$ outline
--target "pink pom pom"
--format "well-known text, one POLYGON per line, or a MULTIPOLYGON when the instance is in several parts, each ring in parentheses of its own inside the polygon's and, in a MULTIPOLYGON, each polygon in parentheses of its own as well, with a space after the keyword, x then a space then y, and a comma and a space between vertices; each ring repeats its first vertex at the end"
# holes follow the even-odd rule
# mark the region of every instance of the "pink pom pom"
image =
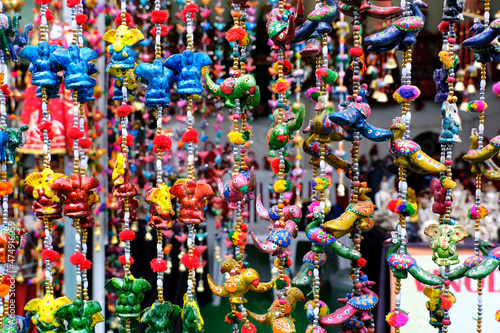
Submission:
POLYGON ((500 96, 500 82, 499 82, 493 85, 493 91, 496 95, 500 96))

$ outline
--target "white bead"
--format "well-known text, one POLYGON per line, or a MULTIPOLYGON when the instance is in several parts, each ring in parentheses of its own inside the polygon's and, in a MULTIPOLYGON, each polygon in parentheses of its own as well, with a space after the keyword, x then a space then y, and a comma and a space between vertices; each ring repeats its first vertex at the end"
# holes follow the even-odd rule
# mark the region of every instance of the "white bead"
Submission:
POLYGON ((327 46, 323 46, 322 51, 323 55, 327 55, 328 53, 328 47, 327 46))
POLYGON ((160 35, 156 35, 155 40, 157 44, 161 43, 161 36, 160 35))
POLYGON ((319 314, 319 307, 315 307, 313 311, 313 312, 315 316, 319 314))
POLYGON ((441 156, 440 158, 440 162, 443 164, 444 164, 446 160, 445 156, 441 156))
POLYGON ((162 161, 161 160, 157 160, 156 163, 157 168, 160 169, 162 168, 162 161))
POLYGON ((6 170, 7 172, 7 165, 6 164, 2 164, 1 170, 5 172, 6 170))
POLYGON ((41 25, 47 25, 47 20, 45 15, 42 15, 41 18, 41 25))
POLYGON ((162 244, 157 244, 157 252, 162 252, 163 250, 162 244))
POLYGON ((161 288, 163 287, 163 281, 160 277, 157 281, 157 286, 161 288))
POLYGON ((324 160, 321 160, 320 163, 320 169, 325 169, 326 166, 324 160))
POLYGON ((85 280, 83 284, 84 289, 88 289, 88 284, 89 286, 88 280, 85 280))
POLYGON ((84 127, 84 118, 81 118, 79 121, 79 125, 80 127, 84 127))
POLYGON ((275 317, 278 318, 279 318, 280 314, 280 312, 278 311, 275 312, 275 317))
POLYGON ((409 123, 411 120, 411 112, 407 112, 406 114, 406 118, 409 123))
POLYGON ((476 197, 480 197, 481 195, 481 190, 480 189, 476 189, 475 193, 476 197))
POLYGON ((194 31, 192 30, 194 30, 192 26, 188 26, 187 29, 187 33, 189 34, 193 34, 194 31))
POLYGON ((126 1, 122 1, 121 4, 121 9, 122 11, 126 11, 127 7, 127 3, 126 1))
POLYGON ((46 279, 51 278, 52 278, 51 273, 51 271, 50 270, 46 270, 45 273, 46 279))
POLYGON ((406 228, 401 228, 401 236, 403 239, 406 238, 406 233, 407 235, 406 228))
POLYGON ((125 259, 127 262, 130 261, 130 253, 126 252, 128 253, 125 253, 125 259))
POLYGON ((157 120, 157 126, 160 127, 162 126, 162 119, 160 118, 158 119, 157 120))
POLYGON ((76 20, 72 20, 71 24, 72 28, 73 29, 77 29, 77 25, 76 20))
POLYGON ((319 276, 319 270, 316 268, 314 268, 313 272, 314 276, 319 276))
POLYGON ((486 86, 486 80, 481 80, 480 82, 480 86, 483 90, 486 86))
POLYGON ((130 212, 125 212, 124 215, 124 220, 130 220, 130 212))
POLYGON ((325 202, 320 202, 320 210, 324 212, 325 210, 325 202))
POLYGON ((80 234, 79 233, 75 233, 75 239, 76 243, 79 243, 81 241, 80 234))
POLYGON ((484 17, 485 21, 489 21, 490 19, 490 13, 489 12, 485 12, 484 15, 484 17))
POLYGON ((479 239, 480 237, 480 232, 479 231, 475 231, 474 237, 475 239, 479 239))
POLYGON ((483 133, 484 131, 484 124, 479 124, 478 129, 479 133, 483 133))
POLYGON ((192 163, 194 161, 194 157, 191 153, 189 156, 188 154, 188 163, 192 163))
POLYGON ((3 208, 4 210, 8 210, 9 206, 7 202, 3 202, 3 208))
POLYGON ((82 247, 83 252, 86 252, 88 248, 86 243, 84 243, 83 242, 82 247))
POLYGON ((478 295, 478 303, 482 303, 483 299, 482 300, 482 295, 478 295))
POLYGON ((81 283, 82 279, 81 281, 81 275, 79 274, 78 273, 76 277, 77 283, 81 283))
POLYGON ((396 294, 396 302, 401 302, 401 293, 397 293, 399 294, 396 294))
POLYGON ((187 282, 188 288, 192 288, 193 287, 193 283, 191 279, 188 279, 187 282))
POLYGON ((190 245, 191 247, 193 243, 193 239, 189 237, 187 238, 187 242, 188 248, 190 245))
POLYGON ((127 87, 125 86, 122 87, 122 92, 123 96, 125 96, 126 97, 128 93, 127 91, 127 87))

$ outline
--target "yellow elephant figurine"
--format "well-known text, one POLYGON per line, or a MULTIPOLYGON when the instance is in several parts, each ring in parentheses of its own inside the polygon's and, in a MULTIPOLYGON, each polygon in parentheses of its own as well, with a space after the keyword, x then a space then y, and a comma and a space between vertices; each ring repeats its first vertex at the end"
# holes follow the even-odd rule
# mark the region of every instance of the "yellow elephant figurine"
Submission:
POLYGON ((36 326, 37 333, 61 333, 66 331, 62 320, 55 317, 55 313, 61 306, 72 303, 67 297, 63 296, 56 299, 55 300, 52 294, 47 293, 42 299, 33 299, 27 303, 24 309, 28 311, 31 316, 32 323, 36 326))
POLYGON ((135 66, 135 59, 138 52, 133 51, 133 46, 145 38, 140 30, 136 29, 131 29, 125 25, 121 25, 116 29, 107 30, 102 39, 112 44, 109 47, 109 52, 111 56, 111 60, 106 69, 107 72, 111 72, 114 70, 119 70, 124 71, 128 69, 133 69, 135 66))

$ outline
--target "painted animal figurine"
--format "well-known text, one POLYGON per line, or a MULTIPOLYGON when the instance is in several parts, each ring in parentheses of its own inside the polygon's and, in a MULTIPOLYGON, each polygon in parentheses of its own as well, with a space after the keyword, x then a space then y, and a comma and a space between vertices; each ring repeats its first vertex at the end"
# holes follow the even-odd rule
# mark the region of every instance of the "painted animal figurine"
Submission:
MULTIPOLYGON (((434 327, 438 328, 443 326, 445 324, 444 320, 444 311, 450 309, 452 305, 456 302, 456 299, 452 292, 448 291, 448 296, 444 296, 444 293, 441 287, 434 288, 429 286, 425 286, 423 291, 424 295, 430 299, 426 303, 426 307, 429 311, 430 317, 429 323, 434 327)), ((451 324, 451 323, 448 318, 446 324, 447 325, 451 324)))
POLYGON ((486 277, 494 271, 500 264, 500 247, 496 247, 490 251, 487 255, 486 259, 482 262, 473 267, 465 273, 465 276, 474 279, 481 279, 486 277))
POLYGON ((295 329, 294 320, 291 315, 295 308, 297 301, 305 302, 305 298, 301 290, 295 287, 292 287, 285 291, 284 304, 280 304, 280 300, 276 299, 266 313, 267 314, 259 315, 247 310, 248 316, 259 323, 263 323, 267 325, 271 325, 273 333, 288 333, 296 332, 295 329), (283 308, 283 315, 276 316, 276 312, 283 308))
MULTIPOLYGON (((5 150, 7 162, 11 165, 15 163, 15 150, 18 148, 22 148, 26 142, 26 131, 28 131, 29 127, 28 125, 22 125, 19 129, 13 128, 7 128, 6 132, 7 136, 7 141, 5 150)), ((3 145, 0 149, 0 161, 5 161, 2 159, 3 153, 3 145)))
POLYGON ((444 186, 447 181, 450 180, 445 177, 441 177, 439 178, 433 178, 430 185, 434 198, 434 202, 432 205, 432 212, 436 214, 446 214, 447 207, 452 208, 451 202, 446 201, 446 197, 447 187, 451 186, 444 186))
POLYGON ((157 57, 153 62, 153 64, 145 63, 141 63, 135 68, 134 73, 140 78, 142 83, 148 86, 145 97, 145 105, 152 108, 156 107, 169 108, 171 101, 170 97, 173 84, 175 80, 175 72, 165 66, 165 60, 157 57))
MULTIPOLYGON (((475 254, 467 258, 464 263, 457 266, 452 269, 448 275, 448 279, 451 281, 462 278, 473 269, 484 262, 491 251, 495 246, 489 241, 489 237, 486 235, 479 241, 479 248, 482 254, 476 255, 475 254)), ((479 272, 481 271, 480 278, 485 277, 490 273, 482 275, 483 271, 483 267, 479 272)), ((468 277, 474 278, 475 274, 472 274, 473 275, 468 277)), ((492 271, 496 268, 495 266, 492 271)))
POLYGON ((364 185, 360 190, 358 202, 350 204, 342 215, 335 219, 328 221, 323 224, 324 229, 337 238, 339 238, 353 231, 354 226, 356 221, 358 227, 364 232, 371 230, 374 225, 373 213, 375 209, 375 206, 367 195, 371 190, 364 185))
POLYGON ((346 305, 333 312, 320 318, 320 324, 324 326, 338 326, 347 322, 352 318, 359 315, 358 319, 361 321, 367 321, 372 319, 371 309, 372 311, 378 303, 378 296, 368 288, 376 284, 372 281, 366 281, 361 283, 361 295, 357 296, 353 294, 346 295, 348 298, 338 299, 339 302, 346 305))
POLYGON ((58 195, 65 198, 64 209, 65 216, 71 218, 76 222, 78 218, 80 227, 83 228, 93 227, 95 225, 93 215, 92 206, 100 200, 95 189, 99 186, 99 181, 93 177, 88 176, 84 177, 78 174, 73 173, 67 178, 59 178, 53 183, 52 188, 58 195))
POLYGON ((462 225, 453 225, 455 226, 444 224, 441 225, 437 224, 430 224, 424 231, 425 235, 431 238, 430 246, 433 251, 433 255, 432 259, 439 265, 448 266, 459 263, 458 254, 456 249, 457 243, 469 235, 467 231, 462 225))
POLYGON ((165 184, 161 184, 156 187, 149 190, 145 198, 145 201, 150 204, 150 211, 149 226, 159 228, 171 228, 173 224, 172 218, 175 214, 171 201, 174 196, 170 192, 170 188, 165 184))
POLYGON ((319 300, 319 308, 320 309, 316 310, 316 305, 314 300, 309 300, 305 305, 306 312, 306 316, 310 323, 307 327, 305 333, 327 333, 326 328, 320 325, 314 328, 313 324, 315 317, 316 311, 319 318, 320 318, 326 315, 330 312, 329 307, 323 301, 319 300))
POLYGON ((181 317, 183 323, 182 328, 182 333, 204 333, 204 321, 195 295, 192 296, 192 299, 189 299, 187 292, 183 297, 183 307, 181 317))
POLYGON ((305 113, 305 109, 301 106, 296 109, 295 117, 290 117, 285 121, 281 123, 275 125, 274 122, 268 133, 266 138, 269 151, 268 157, 275 157, 278 150, 284 149, 283 154, 285 156, 289 155, 288 154, 285 148, 288 144, 294 137, 294 132, 300 129, 302 125, 304 119, 305 113))
POLYGON ((488 145, 485 146, 481 149, 477 149, 479 148, 469 150, 467 154, 463 156, 464 160, 475 164, 486 161, 493 157, 493 156, 499 152, 500 148, 500 135, 496 136, 490 140, 488 145))
MULTIPOLYGON (((486 178, 490 180, 500 180, 500 169, 491 158, 487 160, 479 162, 471 161, 472 166, 471 171, 474 174, 482 174, 486 178)), ((477 128, 473 128, 470 135, 469 139, 471 142, 470 146, 469 151, 473 151, 478 149, 479 145, 479 136, 477 128)))
POLYGON ((1 55, 6 62, 8 54, 13 62, 17 62, 19 61, 16 50, 14 46, 21 48, 25 46, 28 42, 29 38, 29 33, 33 28, 32 24, 27 24, 24 28, 24 35, 21 34, 19 27, 19 20, 22 18, 20 14, 14 14, 13 19, 8 15, 2 13, 0 16, 0 20, 1 24, 0 29, 0 50, 3 50, 1 55))
POLYGON ((328 143, 341 141, 345 138, 341 133, 336 130, 335 125, 329 118, 327 107, 323 107, 314 117, 309 124, 302 132, 309 134, 303 142, 303 150, 311 156, 309 163, 314 166, 319 167, 320 161, 320 149, 323 144, 325 147, 325 161, 336 169, 351 169, 351 163, 334 153, 328 145, 328 143))
POLYGON ((40 172, 30 173, 26 178, 25 181, 26 186, 24 191, 35 199, 33 203, 33 211, 36 217, 42 220, 47 217, 50 220, 54 220, 62 218, 62 198, 57 193, 53 191, 52 186, 55 181, 60 178, 67 178, 64 174, 55 173, 51 168, 45 168, 40 172))
POLYGON ((16 315, 15 317, 9 315, 3 318, 3 327, 0 332, 5 333, 27 333, 31 328, 31 318, 29 315, 23 316, 16 315))
POLYGON ((61 333, 66 332, 63 320, 55 316, 56 311, 62 306, 67 304, 71 304, 71 301, 65 296, 55 299, 53 295, 47 292, 42 299, 33 299, 27 303, 24 309, 27 310, 33 324, 36 325, 36 333, 61 333))
POLYGON ((202 72, 202 68, 212 64, 210 57, 204 53, 195 53, 190 50, 186 50, 181 54, 177 54, 171 55, 166 61, 164 65, 176 71, 178 75, 177 88, 177 92, 184 97, 188 95, 200 95, 203 91, 203 86, 201 80, 202 72))
POLYGON ((224 184, 223 184, 219 178, 218 183, 219 192, 223 198, 227 202, 230 209, 238 209, 237 203, 241 201, 243 207, 247 207, 247 203, 244 199, 248 196, 249 200, 253 200, 254 198, 256 187, 256 177, 255 172, 253 166, 249 172, 240 172, 237 174, 233 174, 231 179, 224 184))
POLYGON ((407 278, 409 272, 417 281, 427 285, 440 285, 443 283, 443 279, 421 268, 416 261, 411 255, 407 253, 406 243, 402 253, 400 252, 401 246, 401 241, 396 231, 391 231, 391 238, 390 238, 384 242, 393 244, 386 254, 386 260, 393 274, 394 278, 399 279, 403 279, 407 278))
POLYGON ((295 21, 296 28, 293 43, 297 43, 310 38, 315 34, 319 34, 330 33, 332 30, 332 23, 336 21, 339 14, 338 5, 335 0, 327 0, 314 10, 307 16, 307 20, 300 24, 295 21))
POLYGON ((240 71, 235 71, 234 76, 226 79, 219 84, 217 84, 210 79, 209 71, 205 71, 205 81, 207 85, 207 90, 214 95, 225 99, 225 105, 230 108, 236 108, 236 104, 235 99, 243 98, 247 94, 254 95, 258 94, 259 95, 258 99, 260 100, 260 90, 253 75, 249 74, 244 74, 242 75, 240 71))
POLYGON ((304 10, 302 0, 298 0, 296 13, 291 10, 291 4, 285 4, 283 13, 281 13, 279 8, 275 8, 270 12, 267 23, 267 33, 269 37, 273 42, 272 50, 277 50, 280 48, 289 48, 288 44, 294 40, 295 36, 295 27, 303 23, 304 17, 304 10))
POLYGON ((444 8, 443 13, 442 20, 445 21, 453 22, 460 21, 464 20, 463 13, 464 8, 465 0, 446 0, 444 4, 444 8))
POLYGON ((446 101, 446 100, 449 96, 449 83, 447 82, 448 74, 448 70, 443 66, 442 68, 436 69, 434 70, 433 75, 433 80, 435 84, 436 88, 436 94, 434 100, 435 103, 441 103, 441 104, 446 101))
POLYGON ((140 30, 136 29, 131 29, 125 25, 121 25, 116 29, 108 30, 103 36, 103 40, 111 44, 108 49, 111 57, 110 62, 106 69, 107 72, 119 73, 125 70, 135 68, 135 59, 138 53, 139 52, 133 50, 133 47, 142 40, 144 39, 144 36, 140 30))
MULTIPOLYGON (((323 271, 322 265, 326 262, 327 257, 323 247, 315 247, 316 252, 312 251, 308 251, 304 256, 302 261, 302 265, 299 270, 296 274, 292 281, 292 286, 301 288, 306 287, 311 287, 314 280, 315 258, 315 253, 318 253, 319 263, 320 269, 320 275, 323 271)), ((358 256, 361 257, 361 255, 358 256)))
POLYGON ((445 101, 442 104, 441 112, 442 122, 442 129, 439 138, 438 142, 445 144, 451 144, 458 143, 462 142, 458 134, 462 128, 462 124, 461 120, 456 103, 445 101))
POLYGON ((71 304, 67 304, 59 307, 55 313, 55 317, 65 320, 67 324, 65 332, 74 333, 90 333, 94 332, 94 326, 98 323, 104 321, 104 317, 99 312, 103 310, 98 301, 90 301, 77 299, 71 304))
POLYGON ((0 228, 0 263, 5 264, 9 263, 9 257, 11 258, 16 255, 18 250, 19 250, 25 247, 28 230, 24 228, 10 226, 8 225, 2 225, 0 228))
POLYGON ((491 22, 486 29, 479 19, 475 19, 474 24, 471 28, 471 32, 475 32, 473 36, 467 39, 462 42, 462 47, 471 49, 478 57, 477 61, 481 63, 488 63, 494 60, 500 59, 500 45, 497 38, 500 34, 500 19, 497 19, 491 22))
POLYGON ((134 222, 138 220, 137 214, 138 204, 138 200, 134 197, 139 194, 139 189, 131 180, 130 171, 128 165, 128 159, 121 152, 117 156, 112 174, 113 188, 113 195, 118 198, 118 204, 117 221, 120 223, 124 223, 125 209, 125 201, 128 201, 129 211, 128 209, 130 222, 134 222))
POLYGON ((180 178, 170 190, 170 193, 177 198, 180 204, 180 209, 179 222, 187 224, 198 224, 205 221, 204 210, 207 205, 207 200, 212 197, 214 193, 210 185, 198 182, 194 179, 185 180, 180 178))
POLYGON ((364 38, 364 41, 369 45, 367 51, 379 54, 388 52, 396 48, 399 50, 405 50, 410 46, 416 43, 416 35, 423 29, 425 22, 425 18, 420 9, 429 7, 421 0, 414 0, 411 5, 412 16, 404 17, 394 22, 391 26, 376 34, 364 38))
POLYGON ((124 79, 126 76, 127 80, 127 97, 129 102, 135 100, 136 95, 136 91, 138 87, 136 80, 136 76, 132 70, 126 70, 123 74, 123 72, 113 70, 109 73, 114 73, 111 75, 115 76, 113 82, 113 95, 112 100, 123 101, 123 91, 122 91, 124 79))
POLYGON ((45 86, 48 99, 59 98, 59 88, 62 81, 62 76, 57 73, 63 69, 58 64, 50 60, 51 54, 61 47, 56 45, 50 45, 45 41, 40 41, 37 46, 33 45, 29 45, 25 47, 19 52, 19 56, 28 59, 31 63, 28 69, 32 74, 31 81, 32 84, 40 89, 36 91, 37 97, 41 98, 41 88, 45 86))
POLYGON ((375 127, 366 121, 371 114, 371 108, 366 98, 368 95, 367 85, 363 84, 361 89, 360 89, 355 101, 349 96, 343 111, 332 113, 329 117, 331 122, 340 126, 347 132, 346 140, 352 141, 354 139, 352 135, 355 131, 359 131, 362 136, 372 141, 377 142, 386 141, 390 139, 393 135, 390 131, 375 127))
POLYGON ((143 313, 141 318, 141 322, 147 324, 148 326, 145 331, 147 333, 173 333, 175 321, 182 313, 182 309, 177 305, 171 303, 167 301, 159 302, 158 300, 153 303, 151 307, 146 308, 143 313))
POLYGON ((399 166, 400 165, 410 166, 415 171, 422 174, 443 172, 447 169, 445 165, 433 159, 423 152, 418 144, 411 140, 403 139, 403 136, 406 130, 406 126, 402 122, 401 118, 397 117, 393 122, 389 129, 394 133, 394 135, 389 142, 389 151, 395 158, 394 163, 399 166))
POLYGON ((235 259, 226 259, 222 264, 220 270, 222 274, 229 273, 230 275, 228 279, 226 279, 222 286, 220 286, 214 283, 209 274, 207 276, 207 281, 212 292, 219 297, 229 297, 231 303, 238 304, 243 304, 247 302, 243 295, 249 290, 259 292, 264 292, 272 289, 274 285, 274 281, 266 283, 261 283, 259 279, 259 273, 254 269, 250 268, 240 267, 238 263, 235 259))
POLYGON ((118 297, 115 304, 115 312, 118 317, 123 318, 138 318, 141 314, 141 307, 140 303, 144 300, 144 292, 151 290, 151 285, 147 280, 140 278, 136 278, 131 275, 126 275, 122 278, 113 278, 105 282, 105 288, 108 292, 113 293, 118 297))
POLYGON ((339 6, 339 10, 345 15, 352 17, 354 14, 354 10, 357 9, 362 23, 367 17, 377 18, 385 20, 401 16, 403 9, 399 7, 381 7, 373 4, 367 0, 340 0, 339 6))

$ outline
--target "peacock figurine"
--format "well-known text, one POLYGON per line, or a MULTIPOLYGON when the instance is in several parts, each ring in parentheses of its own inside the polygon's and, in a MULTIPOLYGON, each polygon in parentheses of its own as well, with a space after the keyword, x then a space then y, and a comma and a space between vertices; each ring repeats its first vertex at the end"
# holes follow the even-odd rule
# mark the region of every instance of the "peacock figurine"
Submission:
POLYGON ((462 46, 471 50, 476 56, 476 60, 480 63, 489 63, 493 61, 500 61, 500 44, 497 37, 500 33, 500 18, 494 21, 487 27, 484 26, 480 18, 475 18, 474 23, 470 29, 473 34, 473 36, 463 41, 462 46))
POLYGON ((353 16, 356 8, 358 12, 362 22, 368 17, 386 20, 397 17, 401 16, 403 9, 400 7, 383 7, 372 4, 369 0, 340 0, 339 9, 344 15, 353 16))
POLYGON ((394 164, 399 165, 404 165, 412 167, 412 169, 418 173, 424 174, 431 173, 437 173, 446 171, 446 166, 430 157, 422 151, 420 145, 411 140, 403 139, 403 136, 406 130, 406 127, 403 123, 401 118, 397 117, 389 128, 394 134, 393 138, 389 142, 389 151, 395 158, 394 164))
POLYGON ((500 135, 496 136, 490 140, 488 145, 487 145, 481 149, 476 148, 474 149, 470 149, 467 154, 463 156, 463 159, 469 162, 473 163, 477 163, 487 161, 500 151, 500 135))
MULTIPOLYGON (((482 174, 486 178, 490 180, 500 180, 500 169, 491 158, 484 161, 476 161, 472 160, 470 161, 472 165, 471 172, 474 174, 482 174)), ((480 145, 478 144, 479 138, 478 129, 473 128, 470 135, 469 139, 471 142, 469 152, 476 151, 480 145)))
POLYGON ((472 270, 477 266, 482 265, 484 268, 484 263, 494 247, 493 243, 489 242, 489 238, 487 235, 483 235, 483 239, 480 240, 479 244, 479 248, 482 254, 469 256, 463 263, 458 266, 454 267, 450 272, 448 276, 449 280, 452 281, 463 278, 468 272, 472 270))
POLYGON ((416 35, 423 29, 425 22, 425 18, 420 8, 428 8, 427 4, 420 0, 414 0, 410 6, 412 15, 402 18, 394 22, 391 26, 380 32, 365 38, 364 41, 369 45, 367 51, 379 54, 388 52, 396 48, 399 50, 406 50, 411 45, 416 44, 416 35))

